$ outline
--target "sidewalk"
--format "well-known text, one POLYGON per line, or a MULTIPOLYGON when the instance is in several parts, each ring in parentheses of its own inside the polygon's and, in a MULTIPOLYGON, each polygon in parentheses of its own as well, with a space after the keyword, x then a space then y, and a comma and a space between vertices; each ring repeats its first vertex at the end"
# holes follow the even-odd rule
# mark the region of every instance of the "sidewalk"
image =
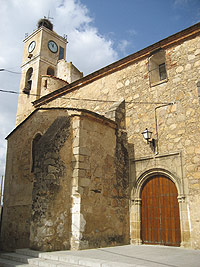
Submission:
POLYGON ((14 253, 2 253, 0 259, 0 266, 6 267, 21 266, 23 267, 28 266, 60 267, 86 266, 93 267, 200 267, 200 250, 193 250, 181 248, 160 246, 142 245, 138 246, 132 245, 127 245, 125 246, 109 247, 107 248, 91 249, 79 251, 66 251, 46 252, 42 252, 26 249, 19 249, 14 253))
POLYGON ((105 248, 94 249, 78 251, 70 251, 52 252, 51 255, 66 257, 79 258, 79 263, 81 266, 81 261, 84 266, 106 266, 106 261, 109 266, 121 267, 125 266, 142 267, 146 266, 151 267, 162 267, 166 266, 175 267, 200 267, 200 250, 193 250, 181 248, 161 246, 142 245, 138 246, 132 245, 128 245, 124 246, 121 246, 105 248), (84 265, 87 261, 89 265, 84 265), (101 261, 103 265, 98 265, 101 261), (113 264, 110 263, 113 262, 113 264))

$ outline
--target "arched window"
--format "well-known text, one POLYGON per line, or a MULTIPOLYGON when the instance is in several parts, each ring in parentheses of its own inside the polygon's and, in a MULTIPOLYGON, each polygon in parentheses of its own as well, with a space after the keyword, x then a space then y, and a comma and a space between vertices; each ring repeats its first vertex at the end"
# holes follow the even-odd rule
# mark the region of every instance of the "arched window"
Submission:
POLYGON ((29 68, 26 74, 25 86, 23 90, 24 93, 29 95, 30 93, 31 88, 32 86, 32 82, 33 68, 31 68, 33 67, 29 68))
POLYGON ((54 75, 54 69, 50 67, 47 69, 47 75, 55 76, 54 75))
POLYGON ((38 142, 42 136, 39 132, 34 138, 32 142, 32 167, 31 172, 34 172, 35 164, 35 155, 36 149, 38 142))

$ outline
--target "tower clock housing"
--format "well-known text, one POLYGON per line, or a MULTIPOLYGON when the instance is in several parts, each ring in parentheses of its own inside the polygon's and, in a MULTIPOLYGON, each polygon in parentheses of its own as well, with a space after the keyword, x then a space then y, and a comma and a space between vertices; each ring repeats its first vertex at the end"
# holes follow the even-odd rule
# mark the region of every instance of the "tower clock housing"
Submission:
POLYGON ((53 25, 49 20, 45 19, 41 19, 38 23, 38 29, 35 31, 24 40, 24 50, 22 62, 22 69, 20 85, 20 92, 18 102, 17 116, 16 120, 16 124, 18 124, 26 118, 33 110, 32 102, 41 97, 41 86, 42 76, 45 75, 56 76, 57 72, 57 65, 59 60, 64 60, 66 56, 66 48, 67 40, 59 35, 53 31, 53 25))

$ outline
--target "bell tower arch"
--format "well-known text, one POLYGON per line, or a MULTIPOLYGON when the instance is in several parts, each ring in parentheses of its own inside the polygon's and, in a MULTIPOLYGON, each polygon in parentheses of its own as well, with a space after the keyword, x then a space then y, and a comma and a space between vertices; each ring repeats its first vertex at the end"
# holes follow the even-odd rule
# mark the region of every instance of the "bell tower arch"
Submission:
POLYGON ((17 113, 16 121, 16 125, 23 121, 33 110, 32 102, 41 97, 41 87, 42 75, 46 75, 48 73, 49 69, 54 70, 54 75, 56 75, 57 70, 57 66, 58 60, 65 59, 66 57, 66 48, 67 40, 59 35, 53 31, 53 24, 49 20, 44 18, 39 21, 37 30, 36 30, 24 40, 24 50, 21 69, 22 69, 19 93, 17 113))

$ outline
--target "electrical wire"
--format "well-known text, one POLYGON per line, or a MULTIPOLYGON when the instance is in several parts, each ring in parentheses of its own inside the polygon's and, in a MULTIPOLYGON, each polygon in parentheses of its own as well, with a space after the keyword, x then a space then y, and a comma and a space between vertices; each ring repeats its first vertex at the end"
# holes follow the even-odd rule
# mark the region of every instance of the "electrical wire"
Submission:
MULTIPOLYGON (((115 103, 119 101, 120 100, 109 100, 93 99, 81 98, 83 99, 71 97, 67 98, 68 97, 62 97, 62 99, 72 100, 79 101, 97 102, 104 103, 115 103)), ((126 101, 127 104, 132 104, 130 103, 138 104, 142 104, 147 105, 151 104, 156 105, 171 105, 175 103, 173 102, 155 102, 139 101, 126 101)), ((17 95, 21 94, 25 94, 23 93, 22 93, 14 91, 0 89, 0 92, 6 93, 19 94, 17 95)), ((41 95, 33 94, 30 93, 29 95, 35 96, 39 96, 41 95)))
MULTIPOLYGON (((62 98, 63 99, 79 101, 86 101, 91 102, 114 103, 120 101, 118 100, 106 100, 90 99, 84 98, 80 99, 71 97, 69 98, 61 96, 62 98)), ((173 102, 154 102, 136 101, 126 101, 127 104, 132 104, 130 103, 138 104, 142 104, 146 105, 150 104, 161 105, 171 105, 175 103, 173 102)), ((11 91, 0 89, 0 92, 16 94, 25 94, 19 92, 11 91)), ((17 74, 22 74, 19 72, 12 71, 5 69, 1 68, 0 71, 6 71, 10 73, 17 74)), ((40 97, 40 95, 30 93, 30 94, 27 95, 38 96, 40 97)))
POLYGON ((5 69, 1 68, 3 69, 0 69, 0 71, 4 71, 14 74, 21 74, 21 72, 18 72, 5 69))
MULTIPOLYGON (((62 97, 63 99, 74 100, 79 100, 95 102, 111 103, 115 103, 119 101, 120 100, 103 100, 93 99, 89 99, 85 98, 81 99, 71 97, 67 98, 66 97, 62 97)), ((131 103, 138 104, 152 104, 159 105, 157 104, 161 105, 164 104, 162 105, 168 104, 166 105, 171 104, 175 104, 172 102, 149 102, 145 101, 147 102, 143 101, 125 101, 126 103, 131 104, 131 103)))

